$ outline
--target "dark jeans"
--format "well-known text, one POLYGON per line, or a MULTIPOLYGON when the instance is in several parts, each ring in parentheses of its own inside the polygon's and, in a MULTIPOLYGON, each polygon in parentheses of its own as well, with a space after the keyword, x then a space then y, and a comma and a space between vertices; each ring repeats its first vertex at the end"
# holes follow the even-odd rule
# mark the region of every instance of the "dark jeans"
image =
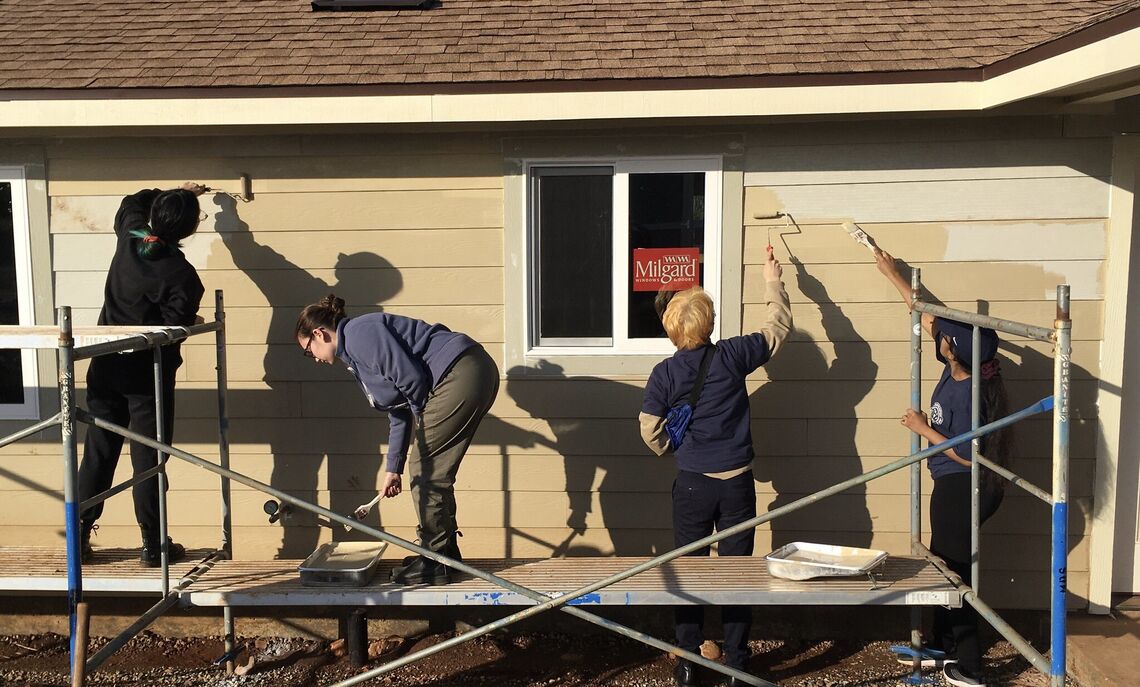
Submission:
MULTIPOLYGON (((931 551, 945 560, 949 568, 961 577, 964 582, 970 583, 971 555, 970 509, 971 481, 969 473, 953 473, 936 479, 931 497, 931 551)), ((959 609, 934 608, 934 645, 956 655, 961 669, 972 676, 979 676, 982 668, 982 653, 978 635, 978 616, 973 607, 965 603, 959 609)), ((996 512, 1003 498, 1003 491, 985 488, 983 483, 980 504, 980 523, 984 523, 996 512)))
MULTIPOLYGON (((152 352, 108 355, 92 359, 87 378, 87 409, 94 416, 130 429, 151 438, 156 437, 155 397, 152 352)), ((121 435, 88 425, 83 455, 78 476, 79 499, 84 500, 111 488, 124 439, 121 435)), ((156 476, 132 487, 136 519, 153 544, 158 542, 159 530, 158 481, 156 476)), ((168 349, 164 351, 163 394, 165 443, 172 443, 173 433, 175 372, 182 362, 179 353, 168 349)), ((138 474, 157 465, 157 451, 132 441, 130 451, 134 474, 138 474)), ((93 524, 103 513, 103 502, 80 514, 85 526, 93 524)))
MULTIPOLYGON (((680 547, 750 519, 756 516, 756 500, 753 474, 751 470, 725 481, 698 473, 679 471, 672 492, 674 536, 674 545, 680 547)), ((721 606, 726 662, 729 666, 742 669, 746 667, 750 654, 748 643, 751 624, 751 606, 721 606)), ((675 628, 678 645, 683 649, 696 652, 704 640, 703 631, 704 607, 697 605, 675 606, 675 628)), ((718 542, 718 556, 751 556, 754 549, 754 529, 718 542)), ((709 556, 709 546, 688 555, 709 556)))

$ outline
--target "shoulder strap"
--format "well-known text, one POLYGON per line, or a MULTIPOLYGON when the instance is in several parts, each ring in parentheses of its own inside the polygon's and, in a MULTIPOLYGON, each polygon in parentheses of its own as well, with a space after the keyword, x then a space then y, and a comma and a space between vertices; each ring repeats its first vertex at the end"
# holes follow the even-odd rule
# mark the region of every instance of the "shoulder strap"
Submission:
POLYGON ((695 407, 700 395, 707 372, 711 362, 712 356, 715 350, 715 345, 709 345, 704 352, 694 387, 689 397, 688 402, 690 406, 695 407))

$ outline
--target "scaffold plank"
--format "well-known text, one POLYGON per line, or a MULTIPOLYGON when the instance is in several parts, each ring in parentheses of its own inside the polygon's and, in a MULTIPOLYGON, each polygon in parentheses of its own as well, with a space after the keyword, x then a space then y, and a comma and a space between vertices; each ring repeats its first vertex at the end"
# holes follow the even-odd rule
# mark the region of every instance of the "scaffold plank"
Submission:
MULTIPOLYGON (((961 605, 960 594, 934 566, 917 557, 890 557, 872 577, 836 577, 794 582, 770 576, 763 558, 686 558, 678 559, 572 601, 571 605, 668 605, 689 603, 767 605, 794 604, 835 605, 961 605)), ((301 585, 297 560, 249 561, 221 561, 181 595, 184 606, 359 606, 382 605, 427 606, 482 605, 533 606, 534 600, 467 575, 458 574, 450 585, 404 587, 386 582, 395 561, 382 561, 373 582, 364 587, 311 587, 301 585)), ((649 559, 645 558, 609 558, 517 559, 471 559, 467 563, 548 595, 560 595, 649 559)), ((63 551, 41 547, 0 547, 0 592, 66 592, 66 564, 63 551)), ((84 592, 144 593, 160 591, 159 570, 139 567, 136 549, 96 549, 96 562, 84 567, 84 592)), ((210 551, 194 551, 188 560, 171 566, 171 579, 177 579, 210 551)))
MULTIPOLYGON (((7 546, 0 548, 0 594, 16 592, 67 592, 67 565, 65 551, 59 547, 7 546)), ((161 593, 161 569, 142 567, 139 562, 139 548, 96 548, 94 563, 82 566, 84 593, 161 593)), ((208 549, 196 549, 187 551, 187 558, 170 566, 170 578, 175 581, 187 573, 200 561, 213 551, 208 549)))

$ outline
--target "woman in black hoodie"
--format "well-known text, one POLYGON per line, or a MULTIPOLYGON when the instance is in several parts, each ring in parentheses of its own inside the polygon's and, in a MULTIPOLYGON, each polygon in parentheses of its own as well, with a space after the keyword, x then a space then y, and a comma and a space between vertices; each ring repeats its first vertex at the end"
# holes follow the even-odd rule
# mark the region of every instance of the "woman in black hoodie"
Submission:
MULTIPOLYGON (((208 189, 189 181, 180 188, 166 191, 147 189, 124 198, 113 224, 118 241, 105 284, 105 301, 99 317, 100 325, 140 325, 187 326, 195 323, 204 289, 198 274, 180 250, 180 241, 195 233, 203 216, 197 198, 208 189)), ((157 437, 156 426, 153 354, 148 350, 93 358, 87 376, 87 408, 92 415, 151 437, 157 437)), ((82 501, 111 488, 124 437, 95 427, 88 428, 79 475, 79 496, 82 501)), ((161 566, 161 549, 157 478, 150 478, 133 487, 134 509, 141 531, 143 548, 139 562, 148 567, 161 566)), ((173 438, 175 372, 181 364, 180 343, 163 347, 162 369, 165 442, 170 443, 173 438)), ((88 563, 94 558, 89 538, 103 509, 102 502, 81 513, 82 559, 88 563)), ((130 454, 135 475, 157 466, 157 451, 132 441, 130 454)), ((169 561, 185 558, 185 547, 166 540, 169 561)))

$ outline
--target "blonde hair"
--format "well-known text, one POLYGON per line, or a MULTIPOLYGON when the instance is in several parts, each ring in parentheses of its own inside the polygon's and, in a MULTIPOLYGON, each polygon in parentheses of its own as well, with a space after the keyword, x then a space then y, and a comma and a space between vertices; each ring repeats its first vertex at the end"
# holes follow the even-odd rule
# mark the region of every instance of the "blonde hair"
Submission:
POLYGON ((676 293, 666 307, 662 320, 664 328, 672 343, 680 350, 696 349, 710 340, 715 318, 715 312, 713 302, 706 292, 698 285, 676 293))

